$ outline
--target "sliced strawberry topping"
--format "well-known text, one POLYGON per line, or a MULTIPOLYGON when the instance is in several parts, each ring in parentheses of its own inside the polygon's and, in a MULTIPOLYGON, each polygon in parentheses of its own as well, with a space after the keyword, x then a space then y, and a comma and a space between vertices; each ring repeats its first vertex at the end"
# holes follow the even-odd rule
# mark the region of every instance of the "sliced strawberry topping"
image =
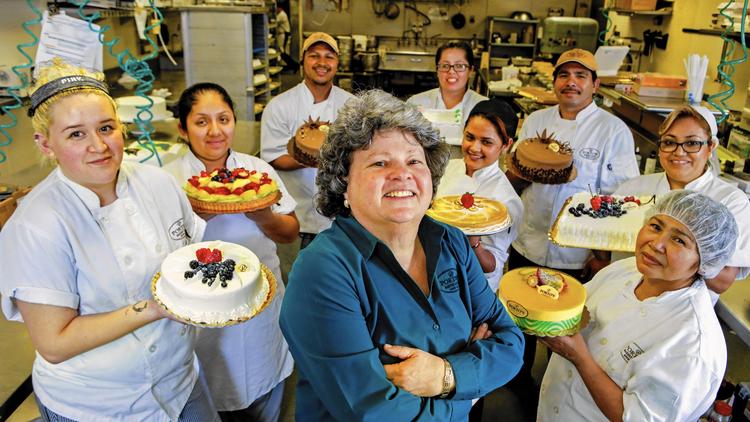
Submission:
POLYGON ((213 249, 209 257, 210 260, 207 262, 212 263, 217 263, 222 261, 222 254, 221 250, 217 249, 213 249))
POLYGON ((225 187, 216 187, 218 188, 214 188, 214 194, 223 195, 227 195, 231 194, 231 192, 229 188, 225 187))
POLYGON ((201 248, 196 251, 196 257, 198 261, 204 263, 208 263, 210 258, 211 253, 210 249, 206 248, 201 248))
POLYGON ((188 181, 191 185, 195 187, 199 187, 200 182, 196 179, 189 179, 188 181))
POLYGON ((244 191, 244 189, 242 187, 238 187, 233 190, 232 193, 236 195, 241 195, 244 191))

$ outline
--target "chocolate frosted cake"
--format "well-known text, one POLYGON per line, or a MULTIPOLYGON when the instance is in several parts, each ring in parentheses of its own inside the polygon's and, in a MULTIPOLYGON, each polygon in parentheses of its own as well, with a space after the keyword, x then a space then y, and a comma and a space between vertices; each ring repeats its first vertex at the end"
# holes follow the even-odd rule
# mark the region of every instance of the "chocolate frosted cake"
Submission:
POLYGON ((506 164, 509 169, 518 176, 528 181, 546 184, 560 184, 569 182, 577 176, 573 163, 573 150, 568 144, 554 139, 552 134, 547 135, 546 131, 536 137, 520 141, 516 149, 506 159, 506 164))
POLYGON ((314 120, 310 117, 309 120, 299 127, 294 136, 288 143, 288 152, 301 164, 311 167, 317 167, 317 161, 320 148, 325 140, 329 129, 329 122, 318 119, 314 120))

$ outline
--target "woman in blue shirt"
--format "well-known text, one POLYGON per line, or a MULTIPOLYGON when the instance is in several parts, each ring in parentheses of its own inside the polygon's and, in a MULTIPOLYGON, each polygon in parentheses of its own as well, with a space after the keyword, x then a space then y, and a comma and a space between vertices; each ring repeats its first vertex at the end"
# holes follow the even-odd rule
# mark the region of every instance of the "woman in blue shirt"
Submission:
POLYGON ((288 290, 282 306, 281 326, 299 370, 296 420, 375 420, 388 417, 398 420, 466 420, 473 401, 506 383, 518 370, 522 361, 523 337, 489 287, 465 236, 458 230, 425 217, 448 159, 447 145, 439 142, 437 131, 414 109, 388 94, 375 89, 348 101, 339 113, 322 148, 317 183, 320 192, 316 206, 323 215, 336 218, 331 228, 323 232, 299 255, 290 274, 288 290))

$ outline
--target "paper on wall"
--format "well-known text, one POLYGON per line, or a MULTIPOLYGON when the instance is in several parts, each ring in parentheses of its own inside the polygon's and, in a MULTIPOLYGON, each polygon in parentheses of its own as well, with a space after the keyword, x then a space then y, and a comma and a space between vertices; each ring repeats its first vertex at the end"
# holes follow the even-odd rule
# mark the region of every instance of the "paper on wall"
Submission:
MULTIPOLYGON (((87 21, 68 16, 63 12, 51 16, 45 10, 42 21, 42 28, 35 63, 35 77, 40 68, 40 64, 51 61, 55 57, 61 58, 69 64, 99 71, 103 70, 103 47, 98 38, 98 34, 90 29, 87 21)), ((99 25, 92 25, 94 29, 99 30, 99 25)))

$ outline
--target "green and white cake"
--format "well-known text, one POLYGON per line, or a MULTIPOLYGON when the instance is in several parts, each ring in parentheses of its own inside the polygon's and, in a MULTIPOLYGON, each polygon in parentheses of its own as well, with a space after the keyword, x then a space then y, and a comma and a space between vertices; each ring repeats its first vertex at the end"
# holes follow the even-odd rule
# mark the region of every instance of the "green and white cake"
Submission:
POLYGON ((580 325, 586 297, 586 290, 580 282, 567 274, 543 268, 531 267, 523 267, 508 272, 501 279, 498 294, 501 301, 513 319, 522 331, 532 335, 550 337, 570 335, 578 331, 580 325))

